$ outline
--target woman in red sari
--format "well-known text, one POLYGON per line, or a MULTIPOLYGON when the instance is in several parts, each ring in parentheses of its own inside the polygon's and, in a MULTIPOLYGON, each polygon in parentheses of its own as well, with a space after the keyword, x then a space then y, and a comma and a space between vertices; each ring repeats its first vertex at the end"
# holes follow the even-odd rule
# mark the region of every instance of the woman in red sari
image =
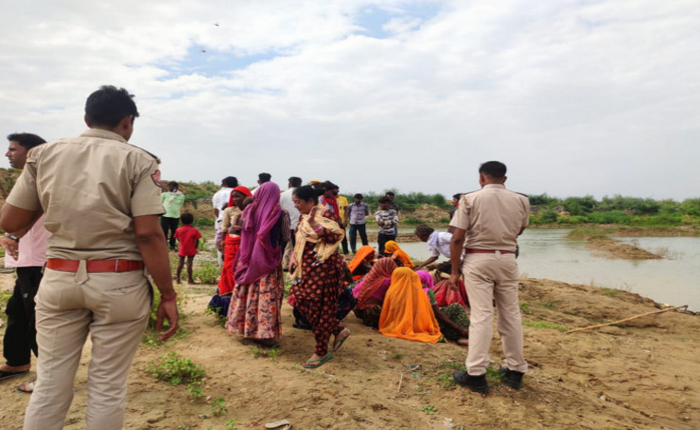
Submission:
POLYGON ((234 188, 230 195, 228 207, 224 210, 223 217, 222 231, 224 232, 224 258, 221 276, 218 286, 219 295, 224 295, 232 293, 235 284, 234 279, 233 262, 240 246, 240 228, 234 225, 232 221, 236 216, 241 214, 242 201, 247 197, 251 197, 252 195, 248 188, 241 186, 234 188))
POLYGON ((209 303, 208 307, 222 318, 227 318, 231 294, 235 285, 234 276, 233 264, 240 245, 240 228, 236 228, 233 221, 240 216, 243 208, 243 200, 252 195, 249 189, 243 186, 235 187, 231 193, 228 204, 222 216, 223 221, 222 232, 224 236, 223 240, 224 244, 224 256, 223 265, 217 291, 209 303))

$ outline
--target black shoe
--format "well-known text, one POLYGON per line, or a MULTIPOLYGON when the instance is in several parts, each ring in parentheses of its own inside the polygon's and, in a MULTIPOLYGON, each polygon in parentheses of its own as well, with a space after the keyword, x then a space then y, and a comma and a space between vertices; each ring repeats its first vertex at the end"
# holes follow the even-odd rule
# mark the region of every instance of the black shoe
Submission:
POLYGON ((489 388, 486 378, 485 374, 477 376, 468 375, 466 372, 460 371, 454 371, 453 378, 456 383, 462 386, 467 388, 472 391, 482 394, 488 394, 489 388))
POLYGON ((521 388, 522 380, 524 374, 525 373, 511 370, 506 366, 502 366, 497 372, 502 375, 503 381, 505 384, 514 389, 518 390, 521 388))

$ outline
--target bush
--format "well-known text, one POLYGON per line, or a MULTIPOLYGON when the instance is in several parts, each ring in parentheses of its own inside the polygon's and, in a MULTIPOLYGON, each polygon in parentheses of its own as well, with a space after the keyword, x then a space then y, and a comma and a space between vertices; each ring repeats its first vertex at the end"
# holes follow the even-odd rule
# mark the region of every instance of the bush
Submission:
POLYGON ((220 269, 217 263, 208 261, 203 263, 198 267, 194 268, 193 273, 193 277, 201 282, 205 284, 218 284, 218 280, 220 275, 220 269))
POLYGON ((215 225, 215 221, 213 219, 207 218, 196 218, 193 224, 195 227, 199 227, 206 226, 206 227, 213 226, 215 225))
POLYGON ((202 380, 206 373, 200 365, 194 363, 188 358, 181 358, 178 353, 173 351, 158 358, 150 362, 146 370, 150 375, 168 384, 173 385, 187 384, 187 389, 193 401, 199 399, 202 395, 201 386, 202 380))
POLYGON ((586 217, 584 216, 557 216, 556 222, 559 224, 580 224, 586 222, 586 217))
POLYGON ((560 203, 561 201, 560 199, 555 197, 551 197, 544 193, 544 194, 528 196, 529 200, 531 206, 549 206, 560 203))
POLYGON ((558 215, 557 212, 552 209, 547 208, 539 212, 539 216, 541 223, 550 224, 548 223, 553 223, 557 222, 558 215))
POLYGON ((569 197, 565 199, 562 203, 566 210, 568 212, 572 215, 583 215, 592 211, 597 207, 598 203, 592 196, 588 195, 583 197, 569 197))
POLYGON ((606 196, 602 199, 599 209, 610 211, 626 211, 635 214, 654 214, 658 212, 660 207, 660 203, 652 199, 648 198, 647 199, 631 197, 624 197, 620 195, 616 195, 611 198, 606 196))
POLYGON ((680 209, 686 214, 692 216, 700 216, 700 198, 693 199, 688 199, 684 200, 682 204, 680 205, 680 209))
POLYGON ((591 223, 602 224, 630 224, 632 216, 620 211, 612 211, 610 212, 596 212, 590 213, 586 215, 587 220, 591 223))

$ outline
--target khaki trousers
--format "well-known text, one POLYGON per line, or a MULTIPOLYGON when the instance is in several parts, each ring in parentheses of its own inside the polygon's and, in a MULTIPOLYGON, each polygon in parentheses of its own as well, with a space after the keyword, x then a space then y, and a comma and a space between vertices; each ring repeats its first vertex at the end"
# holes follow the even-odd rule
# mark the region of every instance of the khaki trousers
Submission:
POLYGON ((527 372, 527 364, 523 355, 523 333, 518 298, 519 272, 514 254, 502 254, 498 252, 494 254, 466 254, 463 262, 462 271, 471 309, 469 333, 469 346, 466 364, 468 374, 475 376, 484 374, 490 361, 489 350, 493 334, 493 308, 492 299, 496 302, 498 313, 497 329, 501 336, 506 365, 512 371, 527 372))
POLYGON ((25 430, 57 430, 63 428, 65 417, 72 401, 74 378, 80 361, 82 349, 89 331, 91 335, 92 346, 87 385, 88 398, 86 430, 117 430, 122 428, 125 409, 126 380, 131 363, 147 324, 152 294, 150 286, 142 271, 115 273, 87 273, 82 261, 77 273, 63 272, 46 269, 36 300, 36 324, 39 353, 36 385, 27 407, 24 426, 25 430))

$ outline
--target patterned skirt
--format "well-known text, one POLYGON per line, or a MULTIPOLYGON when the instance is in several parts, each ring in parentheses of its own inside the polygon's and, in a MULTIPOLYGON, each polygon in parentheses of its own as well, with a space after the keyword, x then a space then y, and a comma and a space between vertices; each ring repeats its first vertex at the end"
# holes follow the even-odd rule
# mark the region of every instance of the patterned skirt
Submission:
POLYGON ((283 272, 280 265, 275 271, 252 284, 246 285, 237 285, 233 288, 227 320, 225 326, 230 333, 241 334, 246 338, 258 340, 272 339, 276 340, 281 337, 281 315, 280 311, 284 292, 283 272))

